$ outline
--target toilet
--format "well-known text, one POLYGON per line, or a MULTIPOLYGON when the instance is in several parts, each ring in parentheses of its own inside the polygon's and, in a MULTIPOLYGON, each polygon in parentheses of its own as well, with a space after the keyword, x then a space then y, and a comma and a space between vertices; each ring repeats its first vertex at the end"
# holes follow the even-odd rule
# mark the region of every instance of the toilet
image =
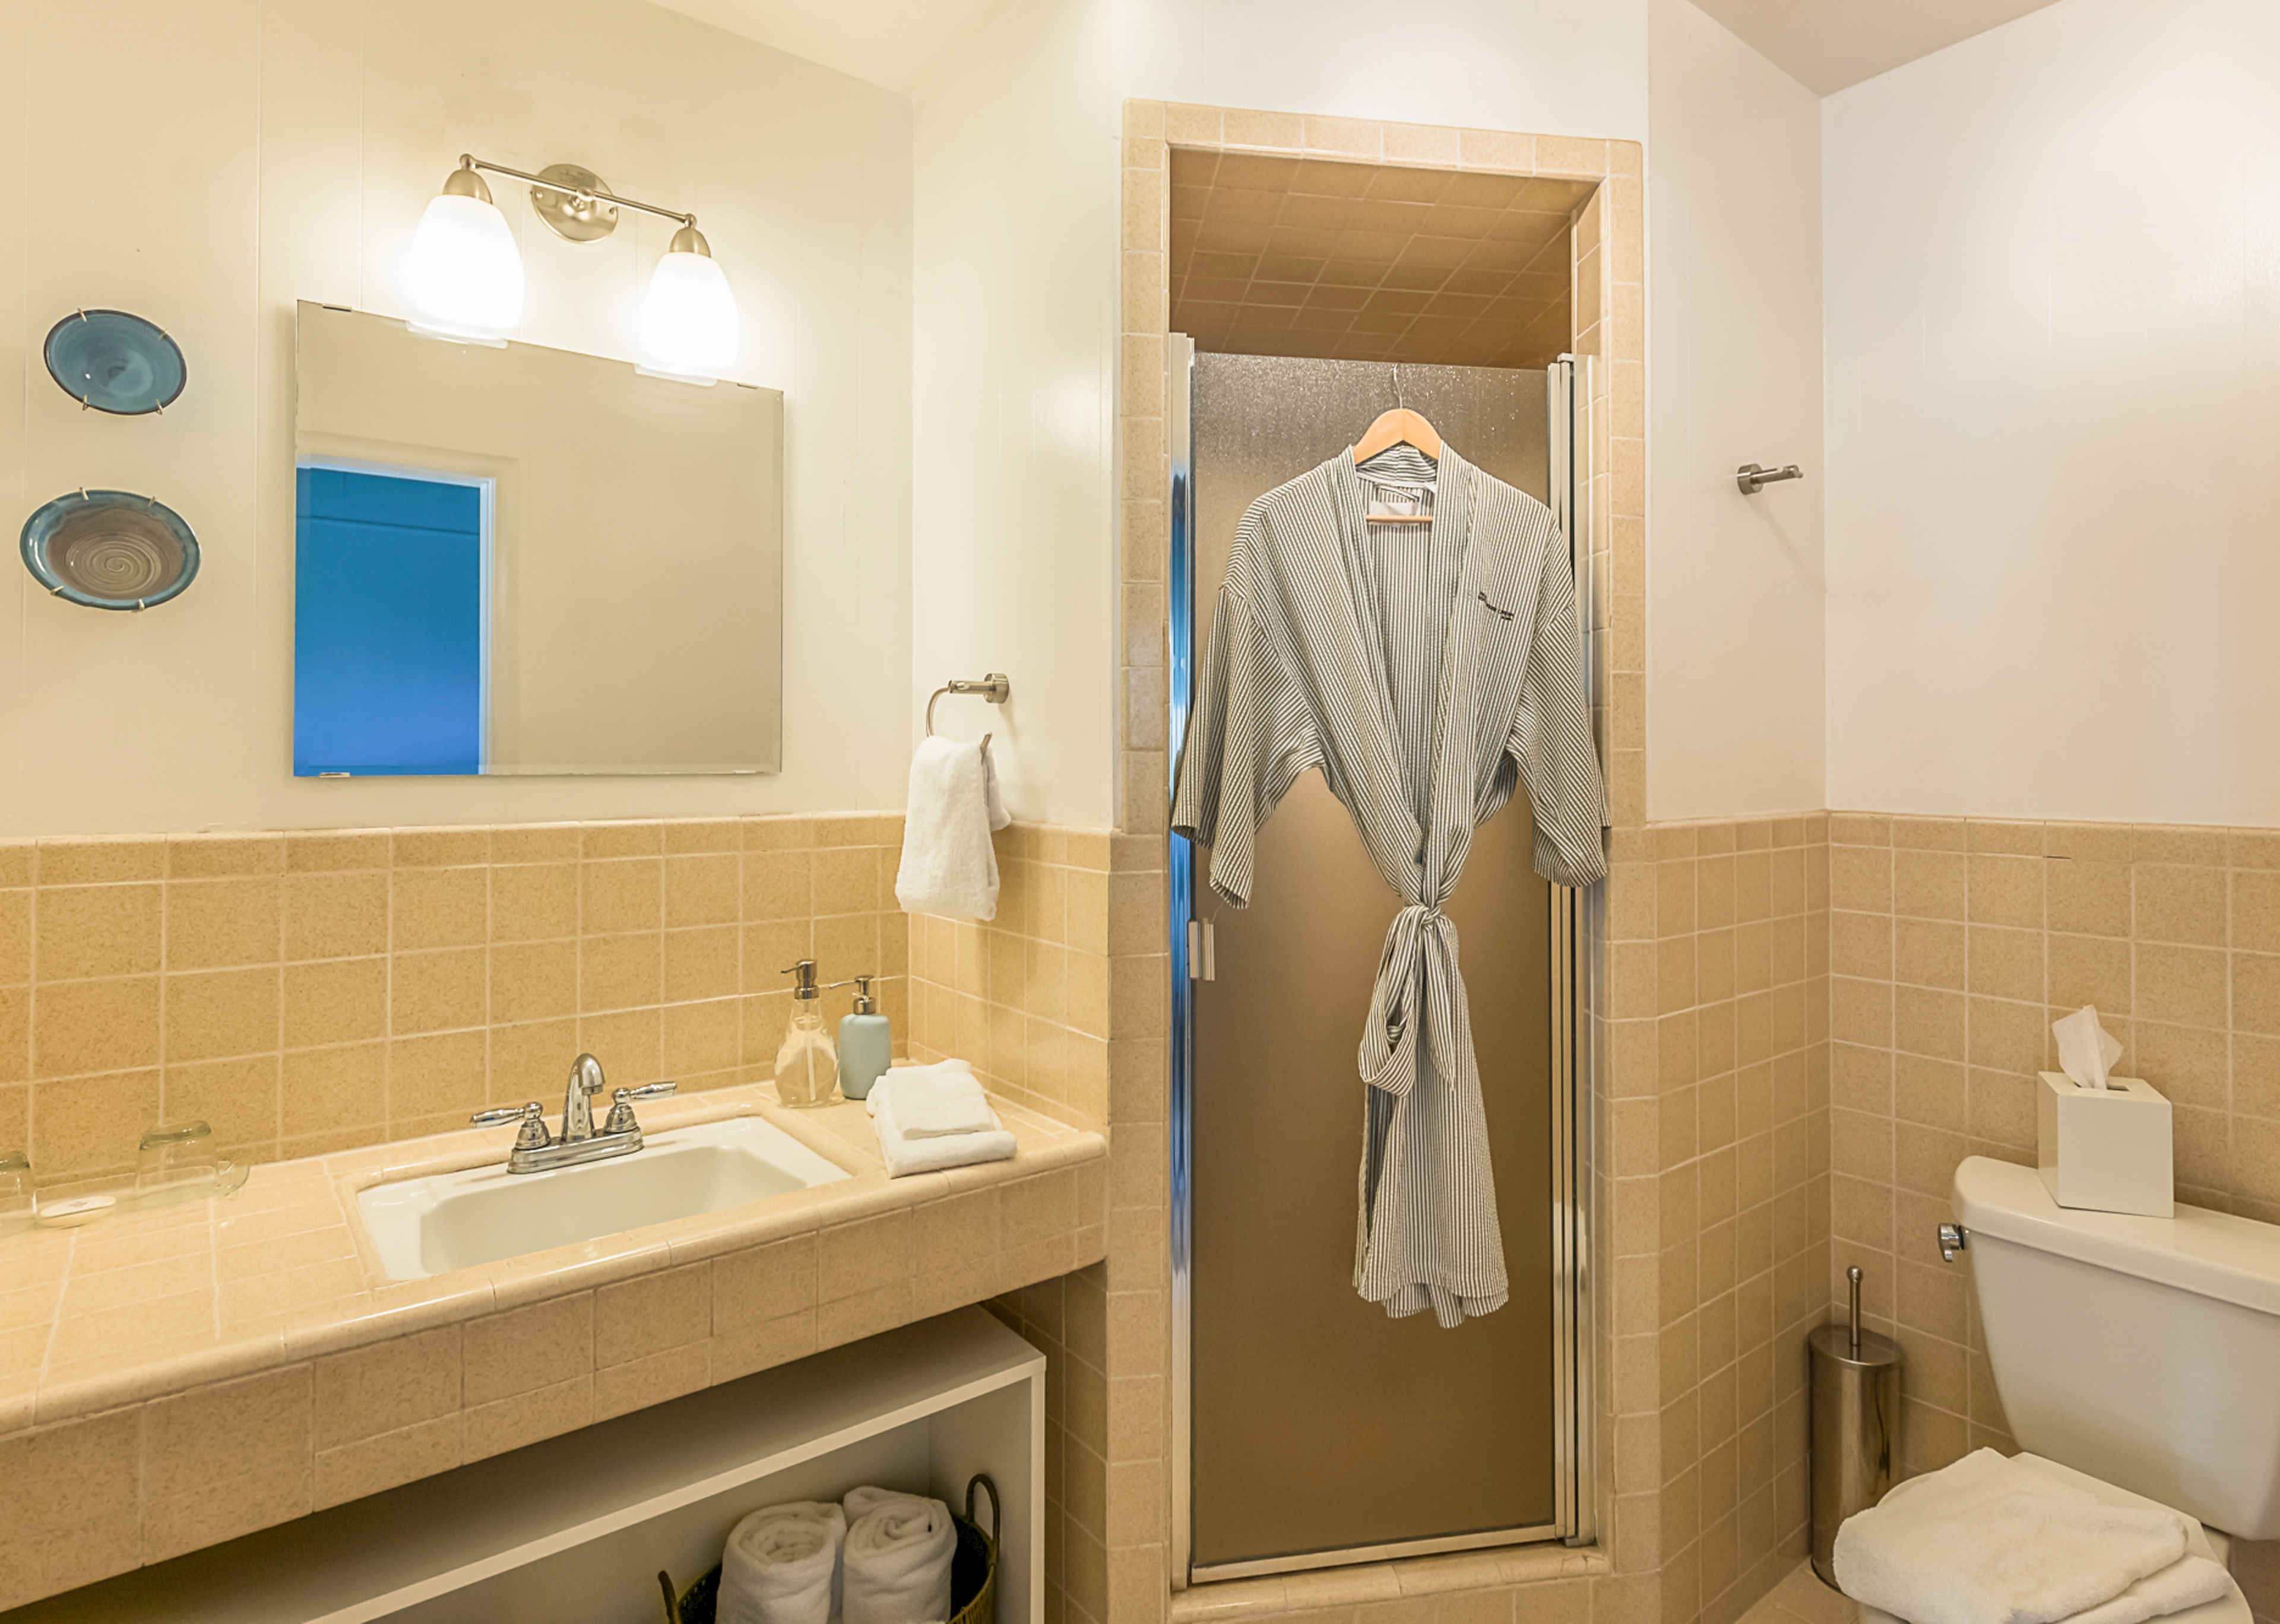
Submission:
MULTIPOLYGON (((1964 1159, 1953 1176, 1954 1212, 1965 1233, 1990 1362, 2020 1461, 2115 1504, 2167 1505, 2200 1520, 2206 1533, 2190 1549, 2223 1563, 2231 1537, 2280 1538, 2280 1227, 2179 1205, 2168 1220, 2060 1208, 2036 1169, 1977 1157, 1964 1159)), ((2225 1597, 2171 1616, 2184 1624, 2250 1624, 2251 1611, 2236 1583, 2225 1597)), ((1863 1605, 1867 1624, 1883 1624, 1891 1616, 1863 1605)))

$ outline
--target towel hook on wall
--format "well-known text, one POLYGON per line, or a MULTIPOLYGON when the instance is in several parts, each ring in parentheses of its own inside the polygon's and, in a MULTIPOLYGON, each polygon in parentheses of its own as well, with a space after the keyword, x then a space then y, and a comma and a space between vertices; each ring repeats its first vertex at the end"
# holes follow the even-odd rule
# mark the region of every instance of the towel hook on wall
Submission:
MULTIPOLYGON (((925 719, 925 736, 934 737, 933 718, 936 703, 946 694, 977 694, 991 704, 1003 705, 1010 697, 1010 679, 1003 673, 990 673, 982 680, 952 679, 936 690, 929 698, 925 719)), ((986 735, 982 743, 986 747, 990 739, 986 735)))
POLYGON ((1805 478, 1799 466, 1794 464, 1775 469, 1762 468, 1757 464, 1742 465, 1737 471, 1737 481, 1741 493, 1754 496, 1767 484, 1805 478))

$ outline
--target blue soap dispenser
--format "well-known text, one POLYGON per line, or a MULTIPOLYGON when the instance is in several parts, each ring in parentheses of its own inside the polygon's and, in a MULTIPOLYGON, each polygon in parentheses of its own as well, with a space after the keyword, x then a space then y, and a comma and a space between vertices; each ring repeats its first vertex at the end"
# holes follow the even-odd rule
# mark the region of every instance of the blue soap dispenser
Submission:
POLYGON ((889 1018, 878 1012, 870 985, 875 977, 867 974, 851 978, 857 988, 852 1012, 841 1020, 839 1035, 839 1081, 842 1093, 851 1100, 865 1099, 872 1085, 891 1065, 891 1035, 889 1018))

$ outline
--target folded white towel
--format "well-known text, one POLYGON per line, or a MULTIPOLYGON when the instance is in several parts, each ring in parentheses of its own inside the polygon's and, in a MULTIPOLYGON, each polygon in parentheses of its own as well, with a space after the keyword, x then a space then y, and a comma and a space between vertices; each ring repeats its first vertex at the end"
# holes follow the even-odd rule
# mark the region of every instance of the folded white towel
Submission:
POLYGON ((900 864, 896 886, 897 899, 905 912, 993 920, 1000 886, 990 833, 1011 821, 998 793, 994 766, 984 746, 931 736, 921 743, 913 759, 900 864))
POLYGON ((993 1127, 982 1131, 944 1134, 921 1137, 907 1135, 900 1126, 892 1081, 896 1074, 892 1070, 874 1084, 866 1101, 890 1178, 1013 1158, 1018 1149, 1013 1135, 998 1125, 993 1112, 989 1118, 993 1127))
POLYGON ((967 1061, 954 1058, 929 1065, 893 1067, 879 1081, 890 1086, 895 1121, 906 1139, 925 1139, 950 1135, 994 1131, 1001 1127, 967 1061))
POLYGON ((843 1624, 945 1624, 951 1615, 952 1559, 956 1549, 956 1530, 947 1506, 940 1500, 866 1486, 850 1491, 843 1503, 848 1520, 844 1574, 843 1624))
POLYGON ((831 1503, 794 1502, 762 1508, 739 1521, 730 1534, 723 1556, 718 1605, 718 1624, 840 1624, 842 1559, 848 1530, 842 1506, 831 1503))
MULTIPOLYGON (((1949 1466, 1898 1486, 1879 1505, 1846 1520, 1837 1535, 1833 1562, 1839 1588, 1848 1596, 1916 1624, 2053 1624, 2115 1602, 2139 1582, 2182 1563, 2191 1529, 2190 1519, 2171 1510, 2105 1505, 2087 1492, 1983 1448, 1949 1466)), ((2093 1624, 2133 1624, 2154 1614, 2124 1609, 2093 1624)))

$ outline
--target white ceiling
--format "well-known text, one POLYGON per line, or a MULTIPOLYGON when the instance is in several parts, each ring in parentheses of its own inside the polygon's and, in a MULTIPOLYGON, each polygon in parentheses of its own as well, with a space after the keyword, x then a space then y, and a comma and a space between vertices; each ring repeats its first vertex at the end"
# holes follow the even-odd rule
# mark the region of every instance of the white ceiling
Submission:
POLYGON ((892 90, 908 93, 936 53, 996 13, 1005 0, 656 0, 657 4, 728 31, 892 90))
MULTIPOLYGON (((1696 0, 1702 9, 1817 94, 1829 95, 2052 4, 2054 0, 1696 0)), ((1006 0, 656 0, 674 11, 890 89, 907 93, 936 52, 988 19, 1006 0)))
POLYGON ((2052 4, 2054 0, 1694 0, 1700 8, 1818 95, 1824 96, 1884 73, 2052 4))

